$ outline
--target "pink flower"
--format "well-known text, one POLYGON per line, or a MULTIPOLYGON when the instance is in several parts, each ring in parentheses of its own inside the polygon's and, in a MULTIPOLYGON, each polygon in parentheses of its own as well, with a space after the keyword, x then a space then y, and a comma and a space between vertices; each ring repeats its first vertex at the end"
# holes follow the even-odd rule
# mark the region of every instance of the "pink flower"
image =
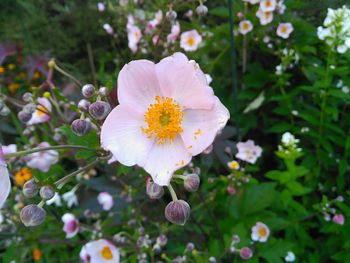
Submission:
POLYGON ((79 222, 75 217, 74 215, 70 213, 67 213, 62 216, 62 220, 64 224, 63 230, 66 234, 66 238, 69 239, 74 237, 79 231, 79 222))
POLYGON ((137 46, 142 37, 142 34, 140 29, 136 26, 130 26, 128 29, 128 45, 132 52, 134 53, 137 51, 138 47, 139 46, 137 46))
POLYGON ((253 226, 251 236, 251 238, 253 241, 266 242, 270 234, 270 232, 269 228, 265 224, 261 222, 257 222, 255 226, 253 226))
POLYGON ((113 207, 114 203, 114 201, 112 195, 107 192, 100 192, 97 198, 99 204, 102 205, 103 209, 104 210, 108 211, 109 210, 113 207))
POLYGON ((5 202, 10 192, 11 186, 8 169, 7 170, 7 165, 6 165, 4 156, 1 144, 0 145, 0 209, 1 209, 5 202))
POLYGON ((239 32, 243 35, 245 35, 251 31, 252 31, 253 27, 252 23, 248 20, 242 20, 239 24, 239 32))
POLYGON ((261 147, 254 144, 254 141, 250 140, 246 141, 248 142, 240 142, 236 144, 238 151, 239 152, 235 155, 238 159, 254 164, 259 157, 260 157, 262 152, 262 148, 261 147))
POLYGON ((106 23, 106 24, 103 25, 103 29, 109 34, 112 35, 114 32, 114 30, 111 25, 106 23))
POLYGON ((278 27, 276 32, 278 36, 279 36, 284 39, 285 39, 289 38, 290 34, 294 31, 294 29, 291 23, 280 23, 278 27))
POLYGON ((216 135, 226 124, 229 118, 229 112, 221 103, 207 83, 205 75, 194 61, 189 61, 183 53, 176 53, 172 56, 166 57, 157 64, 146 60, 133 61, 123 67, 118 77, 118 97, 120 104, 109 115, 102 126, 101 135, 101 144, 103 148, 112 152, 114 159, 127 166, 137 165, 144 168, 151 176, 155 183, 162 186, 168 185, 174 172, 188 164, 194 156, 202 152, 211 145, 216 135))
POLYGON ((273 13, 271 12, 264 12, 259 9, 256 13, 256 16, 259 18, 261 26, 262 25, 266 25, 272 22, 273 20, 273 13))
POLYGON ((243 260, 247 260, 251 258, 253 255, 253 254, 252 250, 248 247, 244 247, 240 249, 240 255, 243 260))
POLYGON ((336 214, 335 216, 334 214, 333 221, 333 222, 340 225, 344 225, 345 221, 345 217, 341 214, 336 214))
MULTIPOLYGON (((27 164, 29 167, 38 169, 43 172, 47 172, 51 166, 52 165, 58 162, 58 152, 53 150, 49 150, 45 151, 38 152, 31 154, 26 157, 27 160, 27 164)), ((48 142, 43 142, 38 145, 38 148, 45 148, 50 146, 48 142)))
POLYGON ((184 32, 181 34, 180 47, 186 51, 194 51, 198 49, 199 45, 202 41, 202 37, 201 36, 198 32, 197 30, 190 30, 192 31, 188 31, 184 32))
POLYGON ((167 39, 168 43, 174 43, 178 37, 180 33, 180 24, 177 22, 173 24, 171 29, 171 33, 167 36, 167 39))
POLYGON ((228 186, 227 188, 227 192, 231 195, 235 195, 236 193, 236 189, 232 186, 228 186))
POLYGON ((114 263, 119 263, 120 261, 120 254, 118 249, 110 242, 104 239, 99 239, 101 240, 92 241, 88 243, 83 246, 80 253, 80 257, 84 262, 99 263, 109 263, 113 262, 114 263))
POLYGON ((277 4, 276 0, 262 0, 260 3, 260 9, 264 12, 271 12, 275 10, 277 5, 277 4))
POLYGON ((105 10, 105 4, 103 2, 99 2, 98 1, 97 6, 99 12, 104 12, 105 10))
MULTIPOLYGON (((11 145, 3 146, 2 145, 3 154, 5 155, 15 153, 17 152, 17 145, 15 144, 9 144, 11 145)), ((8 160, 12 161, 15 160, 15 157, 13 157, 8 160)))
POLYGON ((42 98, 38 98, 37 101, 36 109, 32 115, 32 116, 27 125, 32 125, 40 123, 48 122, 50 119, 50 114, 52 110, 52 108, 51 104, 47 98, 40 97, 42 98))

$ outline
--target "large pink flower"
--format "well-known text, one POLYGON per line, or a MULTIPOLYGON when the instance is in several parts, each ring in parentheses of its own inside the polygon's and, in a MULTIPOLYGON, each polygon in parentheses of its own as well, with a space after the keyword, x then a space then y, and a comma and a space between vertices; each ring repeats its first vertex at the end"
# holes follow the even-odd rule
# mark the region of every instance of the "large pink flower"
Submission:
POLYGON ((174 172, 189 163, 194 156, 204 151, 213 141, 218 132, 225 126, 229 118, 229 112, 214 95, 212 89, 207 83, 206 77, 195 61, 189 61, 183 53, 175 53, 174 55, 163 59, 157 64, 147 60, 141 60, 133 61, 123 67, 118 78, 118 96, 120 104, 109 114, 102 127, 101 136, 101 143, 104 148, 112 152, 113 160, 117 160, 126 166, 138 165, 144 168, 158 185, 168 185, 174 172))

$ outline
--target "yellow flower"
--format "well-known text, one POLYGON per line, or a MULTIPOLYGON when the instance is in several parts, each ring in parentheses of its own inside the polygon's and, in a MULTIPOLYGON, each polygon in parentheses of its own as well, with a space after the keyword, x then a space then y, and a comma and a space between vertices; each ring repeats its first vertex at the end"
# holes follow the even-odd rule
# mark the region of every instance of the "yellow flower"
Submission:
POLYGON ((19 84, 17 83, 12 83, 8 85, 8 88, 9 92, 14 93, 16 92, 19 87, 19 84))
POLYGON ((227 165, 230 169, 234 170, 238 170, 240 167, 239 163, 237 161, 233 160, 233 161, 227 163, 227 165))
POLYGON ((42 251, 40 249, 36 248, 35 248, 32 253, 33 255, 34 260, 36 261, 40 261, 42 257, 42 251))
POLYGON ((22 186, 24 185, 24 183, 31 179, 33 175, 30 169, 26 167, 22 168, 16 172, 14 178, 15 176, 15 181, 17 185, 22 186))
POLYGON ((0 74, 3 74, 5 72, 5 68, 1 66, 0 67, 0 74))

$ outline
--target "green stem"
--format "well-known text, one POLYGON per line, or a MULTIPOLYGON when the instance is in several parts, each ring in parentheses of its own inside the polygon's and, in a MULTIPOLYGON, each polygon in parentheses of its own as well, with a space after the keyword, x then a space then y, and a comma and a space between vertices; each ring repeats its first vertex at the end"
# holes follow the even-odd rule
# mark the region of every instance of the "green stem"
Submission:
POLYGON ((53 146, 40 148, 36 148, 23 151, 20 151, 15 153, 7 154, 5 155, 5 159, 8 159, 14 157, 18 157, 38 152, 46 151, 50 150, 69 149, 79 149, 93 151, 97 151, 94 149, 83 146, 75 145, 56 145, 58 146, 53 146))
POLYGON ((168 186, 168 188, 170 193, 172 197, 173 201, 177 201, 178 199, 176 193, 170 183, 168 186))
POLYGON ((82 86, 81 82, 78 80, 72 75, 67 72, 61 68, 56 64, 55 63, 54 69, 58 71, 59 72, 72 80, 80 87, 82 86))

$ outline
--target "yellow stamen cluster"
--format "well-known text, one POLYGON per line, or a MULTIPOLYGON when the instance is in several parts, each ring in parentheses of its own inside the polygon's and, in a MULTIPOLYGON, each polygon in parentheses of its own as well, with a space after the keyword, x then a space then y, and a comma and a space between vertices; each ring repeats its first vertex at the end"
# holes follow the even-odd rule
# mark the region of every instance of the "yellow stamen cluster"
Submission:
POLYGON ((181 125, 183 118, 183 113, 181 110, 180 106, 176 101, 171 98, 167 98, 156 96, 156 103, 151 104, 144 116, 145 121, 148 125, 148 128, 141 127, 142 131, 147 134, 149 138, 155 137, 158 141, 159 145, 167 141, 173 141, 177 135, 183 131, 181 125))
POLYGON ((48 110, 42 105, 38 105, 36 112, 38 115, 39 116, 41 116, 48 113, 48 110))
POLYGON ((240 167, 239 163, 236 161, 234 160, 229 162, 228 161, 227 165, 230 169, 234 170, 238 170, 240 167))
POLYGON ((264 227, 260 227, 258 231, 259 236, 264 237, 267 235, 267 231, 264 227))
POLYGON ((26 167, 22 168, 16 172, 14 177, 15 179, 16 184, 20 186, 23 186, 25 182, 26 182, 31 179, 33 175, 30 169, 26 167))
POLYGON ((113 255, 111 250, 108 246, 104 246, 101 251, 101 254, 104 259, 109 260, 113 258, 113 255))
POLYGON ((190 46, 193 46, 195 43, 195 41, 193 37, 189 37, 187 40, 187 44, 190 46))

